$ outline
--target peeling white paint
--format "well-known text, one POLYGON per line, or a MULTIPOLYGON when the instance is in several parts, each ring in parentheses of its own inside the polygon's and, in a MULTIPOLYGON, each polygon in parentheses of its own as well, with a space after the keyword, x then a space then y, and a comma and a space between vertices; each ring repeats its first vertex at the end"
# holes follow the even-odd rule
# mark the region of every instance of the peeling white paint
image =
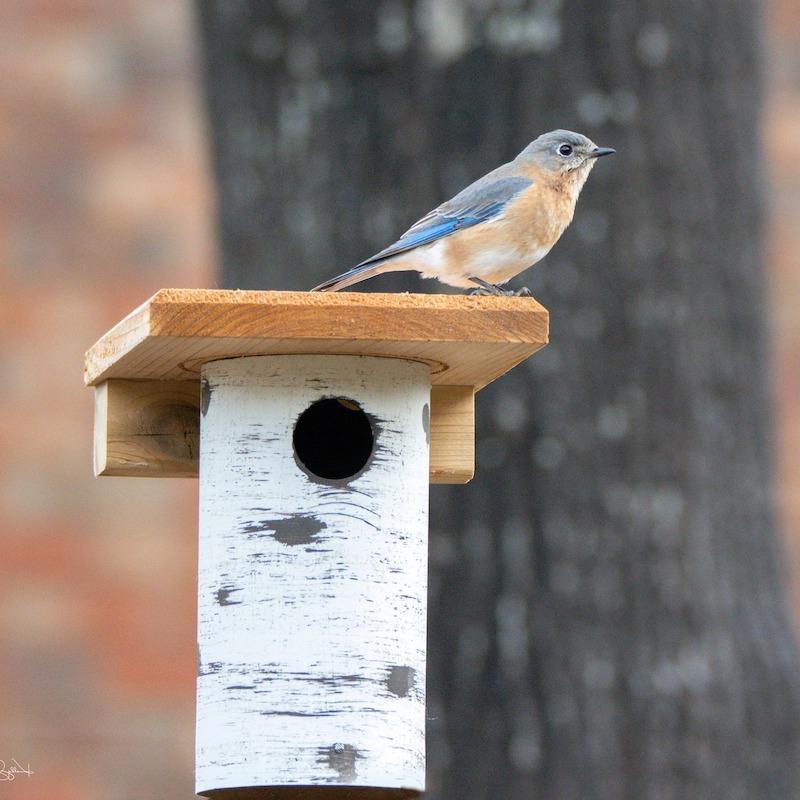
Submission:
POLYGON ((257 356, 213 362, 203 366, 204 414, 201 418, 196 789, 200 793, 219 788, 301 784, 424 789, 428 453, 422 410, 431 395, 428 366, 399 360, 351 356, 257 356), (376 446, 365 470, 349 481, 319 482, 298 466, 292 443, 295 419, 313 402, 327 396, 351 398, 372 418, 376 446))

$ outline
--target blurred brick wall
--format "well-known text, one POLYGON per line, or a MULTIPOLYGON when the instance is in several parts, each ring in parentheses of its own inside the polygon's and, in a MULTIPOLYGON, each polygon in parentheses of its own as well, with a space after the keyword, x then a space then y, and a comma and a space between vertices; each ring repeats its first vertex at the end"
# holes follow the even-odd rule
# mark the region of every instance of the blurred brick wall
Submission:
MULTIPOLYGON (((3 170, 0 193, 0 643, 0 759, 29 762, 36 775, 0 783, 0 800, 178 800, 192 798, 196 485, 190 481, 91 478, 91 393, 81 386, 81 355, 96 337, 159 287, 214 285, 210 193, 189 0, 4 0, 0 6, 0 136, 3 170)), ((800 564, 800 179, 800 10, 796 0, 769 0, 771 90, 765 131, 772 179, 769 265, 774 313, 780 511, 796 566, 800 564)))
POLYGON ((795 615, 800 622, 800 2, 796 0, 770 0, 766 4, 769 39, 768 56, 769 91, 765 124, 765 136, 770 182, 769 207, 768 271, 772 301, 772 328, 775 399, 777 415, 777 494, 779 514, 787 540, 793 576, 792 586, 795 615))
POLYGON ((0 759, 29 762, 36 775, 0 783, 2 800, 114 800, 193 797, 193 689, 195 670, 194 604, 196 485, 191 481, 93 479, 91 472, 91 392, 81 386, 82 353, 103 331, 161 286, 209 286, 213 265, 209 188, 189 3, 170 0, 5 0, 0 5, 0 249, 0 643, 0 759))

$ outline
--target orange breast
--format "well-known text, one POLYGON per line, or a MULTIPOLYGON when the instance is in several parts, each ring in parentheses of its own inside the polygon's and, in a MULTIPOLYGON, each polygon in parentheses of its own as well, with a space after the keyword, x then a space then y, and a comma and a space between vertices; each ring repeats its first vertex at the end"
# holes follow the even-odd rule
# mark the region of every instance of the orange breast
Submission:
POLYGON ((560 191, 538 181, 516 201, 506 209, 506 223, 520 239, 530 247, 552 247, 572 220, 577 198, 569 191, 560 191))

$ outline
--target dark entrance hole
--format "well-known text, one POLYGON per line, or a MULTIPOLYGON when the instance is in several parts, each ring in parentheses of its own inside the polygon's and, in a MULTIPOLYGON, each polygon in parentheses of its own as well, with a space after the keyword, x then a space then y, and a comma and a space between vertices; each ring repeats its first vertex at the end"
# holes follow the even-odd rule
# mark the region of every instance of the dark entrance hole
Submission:
POLYGON ((358 403, 346 398, 325 398, 311 404, 298 418, 293 432, 293 445, 297 460, 311 475, 327 480, 333 481, 349 479, 361 471, 367 463, 373 450, 374 436, 369 419, 358 403))

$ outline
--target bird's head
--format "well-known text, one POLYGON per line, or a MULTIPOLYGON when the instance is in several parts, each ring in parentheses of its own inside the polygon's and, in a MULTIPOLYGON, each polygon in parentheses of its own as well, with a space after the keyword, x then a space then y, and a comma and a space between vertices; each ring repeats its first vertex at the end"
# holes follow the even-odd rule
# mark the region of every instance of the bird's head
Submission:
POLYGON ((556 130, 541 135, 523 150, 517 158, 526 161, 534 163, 537 167, 552 173, 556 176, 566 176, 571 173, 576 178, 581 179, 582 184, 598 157, 615 153, 614 149, 606 147, 599 147, 587 137, 581 134, 565 130, 556 130))

